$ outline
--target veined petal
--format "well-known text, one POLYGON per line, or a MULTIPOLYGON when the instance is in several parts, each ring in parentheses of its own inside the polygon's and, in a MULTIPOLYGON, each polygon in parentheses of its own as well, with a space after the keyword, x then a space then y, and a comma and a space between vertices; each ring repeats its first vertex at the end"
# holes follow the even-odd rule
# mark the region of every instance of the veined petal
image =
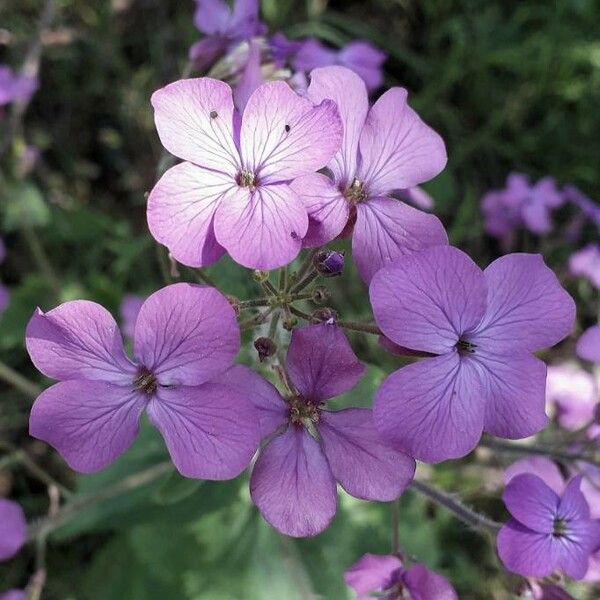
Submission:
POLYGON ((135 354, 139 361, 157 377, 159 385, 200 385, 228 368, 239 350, 240 335, 234 311, 227 299, 217 289, 184 283, 177 283, 158 290, 145 301, 139 313, 135 328, 134 345, 135 354))
POLYGON ((280 81, 262 84, 250 97, 243 114, 240 136, 241 152, 244 168, 254 173, 261 184, 289 181, 299 176, 311 173, 325 166, 339 148, 342 138, 342 126, 338 112, 334 102, 327 100, 316 106, 309 100, 293 91, 287 83, 280 81))
POLYGON ((465 456, 477 445, 482 433, 485 407, 479 378, 471 363, 460 359, 457 351, 411 364, 395 372, 385 380, 375 394, 373 412, 376 427, 385 440, 395 448, 424 462, 435 463, 445 460, 465 456))
POLYGON ((234 108, 231 88, 224 82, 208 78, 197 78, 176 81, 153 93, 151 100, 155 113, 155 122, 159 136, 164 147, 175 156, 212 170, 219 171, 235 178, 240 170, 240 161, 233 134, 234 108))
POLYGON ((122 338, 117 325, 110 313, 97 303, 83 300, 65 302, 45 314, 38 308, 28 323, 26 334, 26 344, 32 363, 45 375, 56 380, 81 379, 100 380, 123 384, 129 384, 137 369, 125 355, 122 338))
POLYGON ((335 515, 337 504, 337 495, 335 482, 328 463, 322 451, 316 441, 306 433, 304 429, 292 426, 284 433, 274 438, 261 452, 253 470, 250 483, 250 490, 252 499, 267 522, 281 533, 294 537, 303 537, 314 536, 326 529, 335 515))
POLYGON ((387 337, 400 346, 441 355, 453 349, 464 331, 476 325, 483 316, 485 309, 486 288, 483 273, 466 254, 451 246, 440 246, 401 258, 375 275, 370 285, 370 298, 377 323, 387 337))
POLYGON ((368 284, 377 271, 400 258, 415 252, 419 252, 432 246, 447 245, 448 241, 446 232, 438 218, 434 215, 422 212, 399 201, 386 198, 371 198, 357 205, 357 219, 354 229, 352 244, 353 256, 361 278, 368 284))
POLYGON ((130 387, 115 385, 102 381, 80 380, 71 380, 57 383, 40 394, 33 405, 30 415, 29 428, 30 435, 47 443, 55 448, 72 469, 81 473, 92 473, 107 467, 131 445, 137 436, 140 416, 144 408, 146 399, 143 394, 130 387))
POLYGON ((234 185, 233 179, 223 173, 207 170, 186 161, 169 169, 157 183, 149 195, 147 213, 149 229, 155 239, 168 248, 175 259, 188 266, 197 267, 205 266, 215 262, 226 252, 215 239, 213 228, 214 214, 224 196, 234 185))
POLYGON ((257 413, 247 396, 232 388, 219 383, 208 382, 195 387, 179 386, 171 388, 158 388, 148 407, 148 415, 153 425, 158 428, 164 438, 175 466, 183 476, 197 479, 224 480, 236 477, 247 467, 258 446, 260 439, 257 413))
POLYGON ((25 543, 27 539, 27 523, 21 506, 17 503, 4 498, 0 498, 0 561, 5 561, 10 559, 18 553, 25 543))
POLYGON ((588 570, 590 555, 600 547, 600 521, 581 520, 568 523, 566 535, 560 537, 556 540, 560 556, 560 567, 568 576, 574 579, 579 580, 583 579, 588 570))
POLYGON ((562 495, 558 509, 558 517, 569 521, 576 520, 586 520, 590 519, 590 508, 586 499, 580 488, 582 483, 582 475, 571 478, 562 495))
POLYGON ((306 209, 297 194, 286 184, 261 186, 253 192, 240 188, 222 203, 215 215, 215 233, 218 241, 238 264, 254 269, 271 270, 290 263, 298 254, 302 246, 302 240, 308 228, 308 217, 306 209))
POLYGON ((351 409, 334 412, 322 412, 318 427, 325 454, 335 478, 350 495, 361 499, 381 501, 392 501, 399 497, 410 483, 414 475, 415 461, 407 455, 392 448, 383 441, 374 427, 372 413, 369 409, 351 409))
POLYGON ((396 189, 406 189, 427 181, 439 174, 445 167, 447 160, 445 145, 441 137, 420 119, 416 112, 407 103, 407 91, 402 88, 392 88, 383 94, 369 111, 360 139, 359 147, 361 156, 358 178, 364 183, 371 196, 384 195, 396 189))
POLYGON ((370 600, 373 598, 372 593, 383 591, 390 581, 393 574, 402 568, 402 562, 397 556, 391 555, 382 555, 366 554, 344 573, 344 582, 355 591, 357 595, 357 600, 370 600))

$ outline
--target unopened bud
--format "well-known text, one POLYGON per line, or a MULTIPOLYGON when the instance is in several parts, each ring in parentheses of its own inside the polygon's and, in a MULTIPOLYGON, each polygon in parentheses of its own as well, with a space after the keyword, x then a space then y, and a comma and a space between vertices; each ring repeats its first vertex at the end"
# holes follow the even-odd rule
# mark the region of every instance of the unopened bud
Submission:
POLYGON ((329 300, 330 295, 326 287, 318 286, 313 290, 312 295, 312 301, 317 304, 323 304, 329 300))
POLYGON ((320 274, 326 277, 332 277, 341 275, 344 267, 344 255, 342 252, 334 251, 324 251, 317 253, 314 259, 314 267, 320 274))
POLYGON ((317 324, 322 323, 335 324, 338 318, 338 312, 331 308, 327 307, 326 308, 316 309, 311 315, 311 323, 317 324))
POLYGON ((258 337, 254 342, 254 346, 258 354, 259 361, 263 362, 270 357, 275 355, 277 350, 277 346, 275 342, 270 338, 266 337, 258 337))
POLYGON ((287 318, 282 322, 282 324, 283 328, 288 331, 290 331, 298 324, 298 320, 295 316, 291 316, 287 318))

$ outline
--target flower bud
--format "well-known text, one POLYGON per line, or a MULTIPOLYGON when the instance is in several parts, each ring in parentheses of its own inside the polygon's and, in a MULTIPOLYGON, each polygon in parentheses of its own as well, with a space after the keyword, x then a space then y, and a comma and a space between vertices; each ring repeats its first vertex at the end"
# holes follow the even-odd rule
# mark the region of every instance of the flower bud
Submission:
POLYGON ((287 318, 282 322, 282 324, 283 328, 288 331, 290 331, 298 324, 298 320, 295 316, 291 316, 287 318))
POLYGON ((258 354, 259 361, 263 362, 270 357, 274 356, 277 350, 277 346, 275 342, 270 338, 266 337, 258 337, 254 342, 254 346, 258 354))
POLYGON ((337 320, 339 316, 338 312, 331 308, 327 307, 326 308, 316 309, 311 315, 311 323, 316 324, 321 323, 325 323, 334 324, 337 320))
POLYGON ((320 274, 326 277, 332 277, 341 275, 344 267, 344 255, 342 252, 334 251, 323 251, 316 254, 314 261, 314 267, 320 274))

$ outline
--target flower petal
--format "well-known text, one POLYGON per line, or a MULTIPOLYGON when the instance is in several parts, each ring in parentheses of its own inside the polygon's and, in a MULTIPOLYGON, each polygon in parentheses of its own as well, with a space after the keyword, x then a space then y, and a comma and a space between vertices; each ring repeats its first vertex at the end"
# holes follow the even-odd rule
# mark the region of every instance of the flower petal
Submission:
POLYGON ((412 600, 459 600, 456 592, 447 580, 438 574, 426 568, 424 565, 416 564, 406 571, 403 576, 402 580, 409 592, 412 600))
POLYGON ((176 81, 153 93, 151 100, 155 113, 155 122, 159 136, 164 147, 175 156, 212 170, 227 174, 235 179, 240 169, 240 161, 233 134, 234 110, 231 88, 224 82, 208 78, 196 78, 176 81))
POLYGON ((287 354, 287 369, 292 382, 298 391, 305 399, 315 402, 322 402, 352 389, 364 375, 365 369, 354 353, 344 333, 335 325, 323 323, 293 330, 287 354))
POLYGON ((265 81, 262 75, 261 64, 260 47, 256 41, 252 40, 249 43, 248 56, 246 60, 246 64, 235 86, 233 93, 235 107, 241 114, 253 92, 265 81))
POLYGON ((228 368, 239 350, 240 336, 234 310, 226 298, 217 289, 184 283, 177 283, 158 290, 144 302, 137 319, 134 340, 135 355, 141 363, 155 375, 160 385, 199 385, 228 368))
POLYGON ((313 172, 325 166, 338 149, 342 139, 342 125, 334 102, 327 100, 316 106, 312 102, 293 91, 287 83, 279 81, 264 84, 257 89, 249 99, 243 114, 240 136, 241 153, 245 169, 255 173, 261 184, 284 182, 313 172))
POLYGON ((588 520, 590 517, 590 508, 586 499, 580 488, 582 483, 582 476, 578 475, 570 480, 565 489, 560 502, 558 510, 558 517, 569 521, 574 520, 588 520))
POLYGON ((361 278, 368 284, 377 271, 394 261, 412 253, 419 252, 432 246, 446 245, 448 241, 447 235, 440 221, 436 216, 422 212, 399 201, 386 198, 371 198, 357 206, 357 218, 352 241, 353 256, 361 278))
POLYGON ((497 352, 513 353, 517 349, 536 351, 556 344, 568 335, 572 330, 575 314, 575 305, 573 299, 561 286, 555 274, 544 263, 541 255, 523 254, 511 254, 499 258, 489 265, 484 272, 488 290, 487 311, 482 321, 469 337, 473 341, 497 352))
POLYGON ((583 359, 593 362, 600 363, 600 324, 589 328, 582 334, 577 343, 576 351, 578 356, 583 359))
POLYGON ((317 173, 296 178, 290 185, 291 189, 300 197, 308 213, 309 220, 308 229, 303 241, 303 247, 318 247, 329 242, 341 234, 349 218, 349 207, 346 200, 327 176, 317 173))
POLYGON ((394 190, 409 188, 432 179, 444 169, 447 161, 446 149, 442 138, 432 129, 422 121, 418 115, 407 103, 407 91, 402 88, 392 88, 383 94, 369 111, 360 140, 359 147, 362 159, 358 177, 365 185, 371 196, 385 195, 394 190))
POLYGON ((372 280, 370 288, 370 298, 377 323, 387 337, 400 346, 441 355, 454 348, 464 331, 478 323, 485 311, 486 288, 483 273, 466 254, 451 246, 441 246, 402 258, 379 272, 372 280))
POLYGON ((334 412, 322 412, 318 427, 325 454, 335 478, 350 495, 361 499, 381 501, 392 501, 399 497, 410 483, 414 475, 415 463, 413 459, 385 444, 375 429, 371 409, 351 409, 334 412))
POLYGON ((21 506, 15 502, 0 497, 0 561, 5 561, 10 559, 18 553, 25 543, 27 539, 27 523, 21 506))
POLYGON ((253 470, 250 483, 250 490, 252 499, 267 522, 281 533, 294 537, 303 537, 314 536, 326 529, 335 515, 337 504, 336 486, 328 463, 321 449, 315 440, 306 433, 304 429, 292 426, 283 434, 275 437, 261 452, 253 470))
POLYGON ((229 369, 219 378, 223 384, 233 388, 245 394, 257 410, 260 424, 260 437, 265 438, 274 433, 279 427, 285 423, 287 416, 287 406, 278 391, 272 384, 252 370, 242 365, 235 365, 229 369))
POLYGON ((196 0, 196 9, 194 15, 194 24, 198 30, 206 34, 211 34, 222 33, 226 31, 231 17, 231 12, 226 2, 222 0, 196 0))
POLYGON ((45 375, 56 380, 82 379, 101 380, 116 383, 130 383, 136 371, 135 367, 125 355, 122 338, 117 325, 110 313, 97 303, 83 300, 78 300, 64 303, 45 313, 38 308, 28 323, 26 334, 26 345, 33 364, 45 375))
POLYGON ((215 239, 213 228, 214 214, 222 199, 235 183, 228 175, 198 167, 186 161, 167 170, 151 191, 148 199, 147 216, 150 232, 157 241, 167 247, 175 259, 188 266, 197 267, 205 266, 215 262, 226 252, 215 239))
POLYGON ((132 387, 118 386, 103 381, 73 380, 57 383, 40 394, 33 405, 30 415, 29 432, 31 436, 44 441, 56 449, 72 469, 81 473, 93 473, 106 467, 131 446, 138 433, 140 416, 145 406, 146 398, 132 387))
POLYGON ((288 264, 296 258, 302 246, 302 240, 308 228, 308 217, 306 209, 297 194, 287 184, 260 186, 253 193, 241 188, 227 198, 217 210, 215 218, 215 234, 220 244, 225 247, 233 259, 238 263, 249 268, 267 270, 271 270, 288 264))
POLYGON ((397 556, 391 555, 383 555, 366 554, 344 573, 344 579, 345 583, 354 590, 357 595, 356 600, 369 600, 373 598, 372 593, 384 591, 390 582, 393 574, 402 568, 402 562, 397 556))
POLYGON ((523 525, 538 533, 549 534, 553 533, 553 526, 560 502, 559 496, 541 479, 535 475, 527 473, 515 476, 507 485, 503 494, 503 501, 511 515, 523 525))
POLYGON ((599 548, 600 544, 600 521, 579 520, 567 524, 567 534, 557 539, 556 542, 559 547, 561 569, 570 577, 577 580, 583 579, 588 570, 590 554, 599 548))
POLYGON ((333 172, 336 182, 344 186, 349 185, 357 174, 358 168, 358 148, 360 135, 366 119, 369 106, 367 90, 363 81, 359 76, 348 68, 337 66, 331 66, 314 69, 310 75, 311 82, 307 93, 309 98, 316 103, 329 99, 336 103, 343 127, 343 138, 341 147, 330 162, 328 166, 333 172))
POLYGON ((510 465, 504 472, 504 480, 505 484, 518 475, 527 473, 535 475, 541 479, 554 491, 558 494, 562 494, 565 485, 563 477, 556 463, 546 457, 538 456, 534 456, 522 459, 510 465))
POLYGON ((247 467, 260 442, 257 413, 247 396, 221 383, 208 382, 199 386, 189 387, 158 388, 157 392, 148 405, 148 415, 153 425, 158 428, 164 438, 175 466, 183 476, 197 479, 222 480, 234 478, 247 467))
POLYGON ((471 362, 460 359, 458 353, 454 352, 405 366, 389 376, 375 393, 373 413, 376 427, 382 436, 394 447, 419 460, 431 463, 464 456, 476 446, 482 434, 485 404, 482 396, 480 380, 471 362))
POLYGON ((358 40, 350 43, 340 50, 338 57, 339 63, 344 65, 351 69, 360 76, 365 83, 369 91, 373 91, 379 88, 383 83, 383 74, 382 65, 387 58, 386 54, 377 49, 369 43, 365 41, 358 40))

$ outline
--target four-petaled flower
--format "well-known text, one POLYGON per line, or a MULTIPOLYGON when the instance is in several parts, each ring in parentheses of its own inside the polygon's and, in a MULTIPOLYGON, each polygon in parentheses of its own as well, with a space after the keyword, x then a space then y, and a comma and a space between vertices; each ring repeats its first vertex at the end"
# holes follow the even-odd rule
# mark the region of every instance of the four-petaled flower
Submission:
POLYGON ((343 67, 325 67, 312 72, 307 96, 317 103, 330 98, 336 102, 344 125, 343 145, 328 165, 332 178, 316 172, 297 179, 291 185, 305 200, 310 219, 304 246, 316 247, 325 244, 344 232, 353 230, 352 245, 353 258, 362 279, 368 283, 378 270, 403 255, 431 246, 447 244, 447 235, 439 219, 390 197, 392 192, 411 188, 436 176, 446 165, 446 153, 444 143, 440 136, 424 123, 407 103, 407 91, 401 88, 393 88, 384 93, 370 110, 365 84, 355 73, 343 67))
POLYGON ((411 481, 415 470, 414 460, 386 445, 375 431, 370 409, 352 408, 335 411, 325 410, 325 402, 352 388, 362 377, 364 368, 354 354, 345 336, 335 325, 321 324, 294 330, 287 356, 290 389, 284 398, 270 383, 243 367, 235 367, 228 372, 227 380, 229 384, 249 391, 259 411, 261 435, 269 441, 261 451, 251 475, 250 487, 252 499, 268 523, 284 534, 296 537, 313 536, 324 530, 335 516, 337 502, 336 481, 351 495, 361 499, 387 501, 395 500, 411 481))
POLYGON ((18 553, 25 543, 27 538, 27 525, 25 517, 20 505, 14 502, 0 497, 0 561, 5 561, 11 559, 18 553))
POLYGON ((270 270, 287 264, 297 256, 308 227, 307 211, 301 198, 302 189, 290 187, 291 181, 325 166, 341 144, 342 126, 334 101, 326 100, 317 105, 293 92, 287 83, 279 81, 261 85, 249 98, 242 116, 234 109, 231 88, 223 82, 207 78, 177 81, 154 93, 152 99, 158 133, 165 148, 185 161, 168 170, 152 190, 148 202, 148 223, 153 236, 168 248, 176 259, 189 266, 204 266, 215 262, 227 251, 236 262, 250 268, 270 270))
POLYGON ((151 422, 162 433, 175 466, 183 476, 216 480, 234 478, 247 466, 259 443, 258 416, 246 393, 234 390, 220 383, 220 376, 229 368, 239 349, 240 335, 233 309, 225 297, 213 288, 180 283, 158 290, 144 302, 136 322, 133 342, 135 363, 125 355, 121 335, 111 314, 96 303, 84 300, 67 302, 46 313, 36 312, 27 326, 26 344, 33 363, 44 375, 60 381, 40 394, 34 404, 30 418, 30 435, 53 445, 75 471, 90 473, 108 466, 132 444, 137 435, 140 416, 145 409, 151 422))
POLYGON ((466 254, 451 246, 439 246, 405 257, 378 272, 371 283, 370 296, 376 321, 384 334, 396 345, 436 355, 397 370, 384 381, 374 397, 374 415, 376 426, 390 443, 418 459, 433 463, 466 455, 476 446, 483 432, 510 439, 527 437, 542 429, 548 420, 544 412, 546 365, 531 353, 558 343, 572 330, 575 313, 574 302, 539 255, 513 254, 499 258, 482 271, 466 254))

